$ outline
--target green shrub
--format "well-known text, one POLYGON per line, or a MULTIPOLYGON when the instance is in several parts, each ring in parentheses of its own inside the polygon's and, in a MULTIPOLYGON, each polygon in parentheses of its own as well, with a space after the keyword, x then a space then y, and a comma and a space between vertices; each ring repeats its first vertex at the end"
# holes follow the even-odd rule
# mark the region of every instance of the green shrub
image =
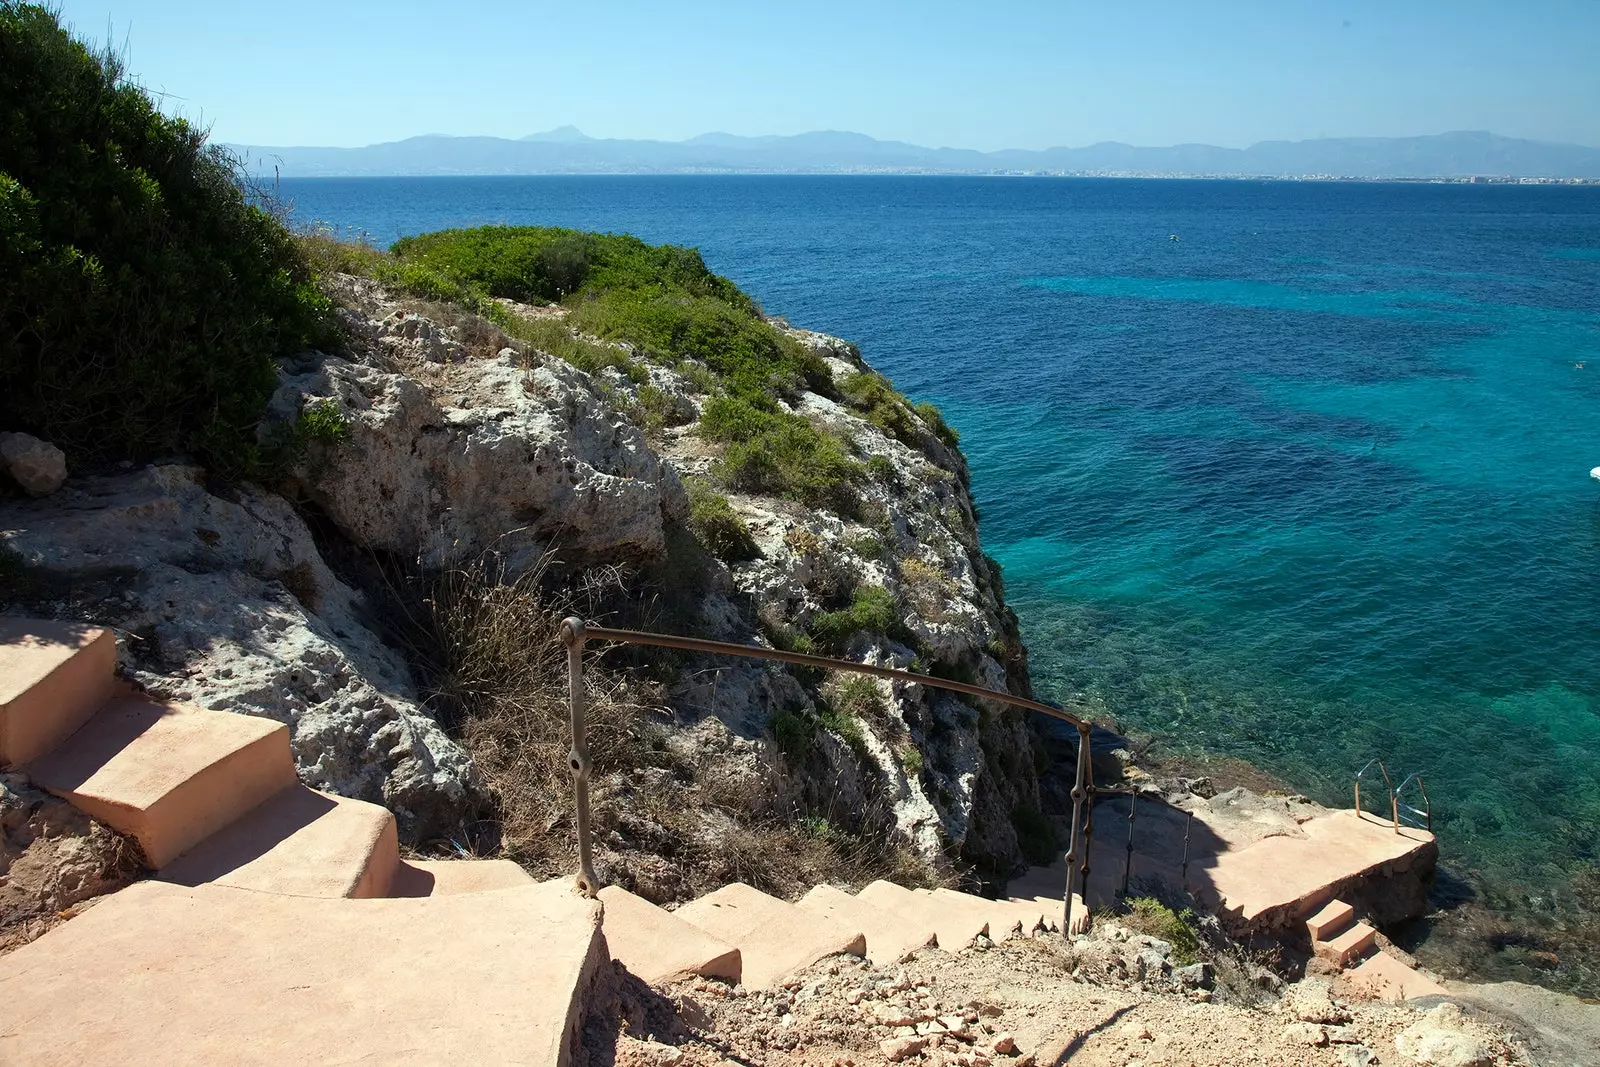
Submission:
POLYGON ((919 443, 918 427, 907 402, 882 375, 875 372, 860 372, 847 377, 841 385, 841 391, 854 407, 869 421, 906 445, 915 448, 919 443))
POLYGON ((247 472, 258 462, 254 434, 276 380, 272 357, 333 339, 329 304, 315 289, 307 263, 287 231, 241 191, 235 161, 188 122, 161 114, 144 91, 127 80, 114 53, 93 53, 67 33, 46 7, 0 0, 0 424, 42 435, 81 457, 138 459, 185 448, 229 472, 247 472))
POLYGON ((755 559, 761 555, 744 522, 733 510, 727 499, 697 479, 690 479, 686 486, 690 502, 690 526, 701 543, 714 555, 727 562, 755 559))
POLYGON ((862 761, 870 761, 872 755, 866 744, 864 727, 859 719, 849 710, 832 706, 828 701, 819 697, 817 704, 817 721, 819 725, 841 738, 862 761))
POLYGON ((1197 921, 1190 908, 1178 913, 1154 898, 1142 897, 1124 901, 1127 912, 1121 919, 1129 928, 1172 943, 1174 956, 1181 965, 1188 965, 1200 961, 1201 945, 1197 931, 1197 921))
POLYGON ((862 631, 887 635, 896 634, 900 627, 899 610, 892 594, 886 589, 876 586, 862 586, 855 590, 849 608, 819 614, 812 619, 809 630, 818 647, 830 653, 840 653, 851 637, 862 631))
POLYGON ((798 765, 804 762, 809 754, 815 731, 815 724, 807 717, 795 711, 784 708, 774 713, 770 722, 770 726, 779 749, 791 765, 798 765))
POLYGON ((658 286, 692 295, 712 297, 753 317, 760 313, 754 302, 731 282, 710 272, 697 250, 669 245, 651 246, 630 235, 588 233, 564 228, 486 226, 442 231, 400 239, 391 249, 399 258, 418 262, 495 296, 526 302, 558 302, 576 294, 658 286))
POLYGON ((862 466, 847 456, 837 439, 816 429, 803 418, 785 415, 779 423, 747 440, 730 444, 715 469, 728 485, 741 491, 787 497, 812 507, 829 508, 842 515, 853 515, 859 502, 854 486, 862 477, 862 466))
POLYGON ((935 435, 947 446, 952 449, 959 448, 959 433, 947 424, 938 408, 930 402, 922 402, 914 405, 914 409, 935 435))

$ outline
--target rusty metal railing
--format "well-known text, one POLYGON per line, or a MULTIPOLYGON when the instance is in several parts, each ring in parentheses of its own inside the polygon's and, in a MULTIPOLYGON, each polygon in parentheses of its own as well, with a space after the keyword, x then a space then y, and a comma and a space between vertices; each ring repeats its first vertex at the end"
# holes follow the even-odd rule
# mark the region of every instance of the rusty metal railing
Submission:
POLYGON ((592 766, 585 738, 585 688, 582 656, 588 641, 606 641, 773 661, 828 670, 846 671, 988 699, 1053 717, 1074 725, 1079 737, 1075 779, 1071 794, 1073 802, 1072 833, 1065 859, 1067 870, 1062 931, 1068 937, 1072 930, 1072 903, 1075 887, 1087 887, 1090 870, 1089 854, 1095 788, 1090 757, 1090 723, 1057 707, 982 686, 891 668, 759 646, 640 631, 607 628, 571 616, 560 623, 560 638, 567 649, 572 742, 569 763, 574 779, 580 869, 576 885, 591 897, 601 888, 593 867, 588 784, 592 766))

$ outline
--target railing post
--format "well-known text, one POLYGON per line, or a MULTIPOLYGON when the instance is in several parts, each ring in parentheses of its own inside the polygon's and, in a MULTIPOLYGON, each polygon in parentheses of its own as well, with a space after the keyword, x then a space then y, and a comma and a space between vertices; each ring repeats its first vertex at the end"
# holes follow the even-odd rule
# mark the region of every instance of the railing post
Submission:
POLYGON ((1121 896, 1125 899, 1128 893, 1131 879, 1131 870, 1134 848, 1133 843, 1136 813, 1137 793, 1131 789, 1128 793, 1129 801, 1128 833, 1126 847, 1125 869, 1121 892, 1121 896))
POLYGON ((1187 877, 1189 862, 1190 841, 1194 815, 1192 811, 1187 811, 1180 876, 1185 892, 1190 892, 1187 877))
POLYGON ((1084 772, 1084 791, 1085 795, 1084 820, 1082 839, 1083 848, 1080 883, 1086 911, 1088 907, 1090 865, 1095 797, 1095 787, 1090 750, 1091 726, 1087 723, 1079 723, 1078 728, 1080 739, 1080 758, 1084 772))
POLYGON ((1070 940, 1072 933, 1073 903, 1078 848, 1085 775, 1088 763, 1088 748, 1080 734, 1080 745, 1075 771, 1075 780, 1071 795, 1073 803, 1073 810, 1068 850, 1065 857, 1066 873, 1066 883, 1064 899, 1064 917, 1062 931, 1064 939, 1070 940))
POLYGON ((594 897, 600 887, 593 868, 588 781, 592 765, 586 742, 585 711, 586 694, 582 658, 586 638, 584 621, 570 616, 560 624, 560 638, 567 649, 571 735, 572 746, 569 755, 569 765, 573 773, 576 811, 576 832, 578 843, 580 868, 576 885, 586 896, 594 897))

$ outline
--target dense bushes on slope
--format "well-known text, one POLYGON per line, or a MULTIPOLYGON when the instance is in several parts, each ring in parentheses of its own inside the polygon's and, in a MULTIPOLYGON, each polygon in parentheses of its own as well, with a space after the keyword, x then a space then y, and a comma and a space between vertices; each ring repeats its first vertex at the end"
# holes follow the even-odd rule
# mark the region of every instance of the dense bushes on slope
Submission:
POLYGON ((254 430, 274 383, 273 356, 316 341, 326 328, 326 306, 287 231, 243 195, 231 158, 206 144, 205 131, 160 113, 143 90, 126 80, 114 54, 92 52, 62 28, 55 13, 36 5, 0 0, 0 425, 39 433, 83 458, 138 458, 180 448, 192 449, 224 466, 247 469, 254 456, 254 430))

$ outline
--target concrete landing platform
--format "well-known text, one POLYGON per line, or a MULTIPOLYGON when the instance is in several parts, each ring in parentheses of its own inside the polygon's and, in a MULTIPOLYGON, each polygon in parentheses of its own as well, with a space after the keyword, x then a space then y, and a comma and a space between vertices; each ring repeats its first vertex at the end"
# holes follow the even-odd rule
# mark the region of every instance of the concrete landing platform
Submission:
POLYGON ((348 900, 290 897, 208 885, 191 888, 150 881, 129 888, 0 960, 0 1064, 165 1065, 351 1063, 396 1064, 485 1063, 570 1064, 583 1020, 585 999, 607 960, 598 904, 575 895, 566 880, 516 889, 415 899, 348 900))
MULTIPOLYGON (((1202 909, 1216 913, 1233 932, 1301 936, 1306 919, 1337 897, 1363 903, 1363 911, 1383 924, 1421 912, 1426 903, 1426 885, 1437 861, 1437 849, 1432 834, 1404 826, 1397 835, 1391 823, 1349 810, 1334 810, 1282 798, 1233 799, 1225 794, 1181 808, 1141 795, 1134 824, 1131 893, 1138 895, 1141 885, 1163 883, 1177 895, 1191 895, 1202 909), (1190 835, 1187 873, 1183 866, 1183 843, 1186 827, 1190 835)), ((1092 910, 1105 909, 1118 899, 1128 861, 1128 796, 1111 796, 1096 804, 1087 898, 1092 910)), ((1060 900, 1066 881, 1065 864, 1061 863, 1034 868, 1009 883, 1010 896, 1060 900)))

